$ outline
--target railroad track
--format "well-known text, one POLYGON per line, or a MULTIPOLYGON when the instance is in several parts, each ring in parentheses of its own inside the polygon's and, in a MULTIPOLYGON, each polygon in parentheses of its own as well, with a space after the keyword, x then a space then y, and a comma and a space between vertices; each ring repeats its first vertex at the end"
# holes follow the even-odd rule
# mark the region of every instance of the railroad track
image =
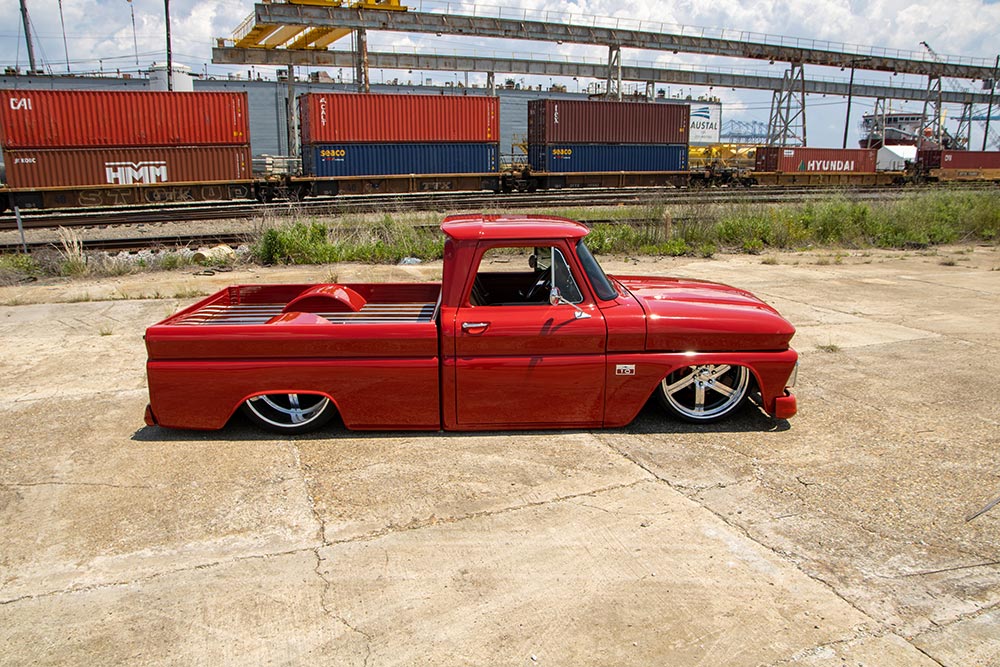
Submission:
MULTIPOLYGON (((239 202, 218 202, 206 204, 33 212, 21 211, 22 223, 25 229, 54 229, 60 227, 121 227, 124 234, 130 225, 297 216, 340 215, 374 212, 428 211, 437 212, 495 209, 501 211, 537 208, 664 204, 674 206, 701 206, 737 202, 750 204, 793 203, 828 198, 831 193, 840 193, 856 201, 891 200, 922 190, 995 190, 996 186, 988 184, 950 184, 900 188, 872 187, 775 187, 688 189, 667 188, 579 189, 500 195, 479 192, 388 195, 356 195, 267 204, 239 202)), ((103 240, 84 240, 86 247, 94 249, 132 249, 141 243, 146 247, 190 245, 194 243, 210 243, 208 239, 217 238, 219 243, 232 243, 238 234, 199 236, 176 235, 157 237, 126 237, 103 240)), ((0 231, 18 229, 13 215, 0 216, 0 231)), ((0 251, 15 248, 12 244, 0 244, 0 251)))
MULTIPOLYGON (((841 192, 855 200, 891 199, 913 192, 915 188, 856 187, 852 188, 811 186, 799 188, 756 186, 751 188, 678 189, 674 188, 572 189, 534 193, 515 193, 504 195, 478 192, 387 195, 356 195, 309 199, 298 202, 264 203, 244 202, 221 202, 190 204, 166 204, 143 207, 125 207, 21 212, 24 229, 41 229, 61 227, 89 227, 265 217, 284 217, 290 215, 342 215, 350 213, 416 211, 442 212, 460 210, 503 210, 542 207, 636 204, 708 205, 738 200, 750 203, 772 203, 806 201, 829 196, 830 192, 841 192)), ((16 218, 11 214, 0 216, 0 230, 17 229, 16 218)), ((947 185, 948 189, 995 189, 995 186, 974 184, 966 186, 947 185)))
MULTIPOLYGON (((144 236, 103 239, 80 239, 81 248, 89 251, 128 252, 157 249, 201 248, 223 244, 234 246, 249 242, 248 233, 207 233, 205 234, 173 234, 158 236, 144 236)), ((602 224, 612 224, 629 225, 639 227, 663 223, 647 218, 635 219, 593 219, 585 221, 587 225, 602 224)), ((60 248, 60 241, 44 241, 30 242, 26 244, 29 251, 60 248)), ((25 247, 19 243, 0 243, 0 253, 12 253, 21 251, 25 247)), ((438 228, 436 224, 418 224, 413 227, 435 232, 438 228)), ((691 218, 674 218, 674 222, 682 222, 694 220, 691 218)), ((123 226, 122 231, 127 230, 128 226, 123 226)), ((350 226, 344 231, 350 231, 350 226)))

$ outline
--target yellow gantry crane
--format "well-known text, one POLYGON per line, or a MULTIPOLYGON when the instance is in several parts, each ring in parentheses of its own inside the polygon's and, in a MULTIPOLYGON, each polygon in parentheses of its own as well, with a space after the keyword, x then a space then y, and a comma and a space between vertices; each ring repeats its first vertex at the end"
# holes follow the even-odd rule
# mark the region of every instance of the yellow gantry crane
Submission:
MULTIPOLYGON (((352 33, 353 29, 330 27, 313 27, 298 25, 256 24, 255 15, 251 14, 237 29, 233 36, 234 46, 240 48, 254 48, 275 49, 281 47, 293 50, 311 49, 324 50, 332 43, 352 33)), ((346 2, 342 0, 287 0, 287 4, 306 5, 328 7, 345 7, 353 9, 375 9, 397 11, 406 11, 407 7, 401 5, 400 0, 357 0, 353 2, 346 2)))

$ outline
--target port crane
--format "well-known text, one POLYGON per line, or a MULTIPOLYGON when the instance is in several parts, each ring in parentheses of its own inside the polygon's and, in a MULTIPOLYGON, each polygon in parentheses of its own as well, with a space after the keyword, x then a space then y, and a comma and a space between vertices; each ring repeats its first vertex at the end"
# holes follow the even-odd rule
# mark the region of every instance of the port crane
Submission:
MULTIPOLYGON (((965 148, 969 150, 969 139, 971 125, 973 118, 972 103, 966 103, 963 112, 956 135, 965 143, 965 148)), ((1000 150, 1000 134, 995 129, 990 127, 988 120, 992 113, 992 108, 983 118, 981 122, 985 133, 984 142, 984 148, 988 144, 1000 150)), ((926 41, 919 42, 936 62, 944 62, 943 58, 926 41)), ((976 92, 965 86, 949 81, 949 86, 953 91, 971 94, 976 92)), ((996 85, 998 81, 994 79, 989 81, 991 90, 996 85)))

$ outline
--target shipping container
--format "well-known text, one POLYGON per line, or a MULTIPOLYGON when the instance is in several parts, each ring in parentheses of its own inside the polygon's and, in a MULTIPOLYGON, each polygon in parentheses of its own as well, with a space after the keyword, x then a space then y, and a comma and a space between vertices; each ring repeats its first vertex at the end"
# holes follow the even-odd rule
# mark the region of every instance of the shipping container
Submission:
POLYGON ((941 164, 941 158, 943 151, 940 149, 924 149, 917 152, 917 162, 924 167, 929 169, 934 168, 940 168, 941 164))
POLYGON ((827 172, 850 173, 875 173, 877 149, 837 149, 782 147, 760 147, 756 153, 756 171, 771 172, 827 172))
POLYGON ((0 145, 5 148, 70 148, 132 146, 181 146, 242 145, 250 143, 246 93, 205 92, 200 93, 129 91, 7 90, 0 93, 0 145))
POLYGON ((552 144, 552 145, 529 145, 529 163, 533 171, 558 173, 569 172, 604 172, 615 171, 658 172, 683 171, 687 169, 688 149, 687 145, 622 144, 552 144))
POLYGON ((486 143, 499 141, 499 98, 486 96, 374 94, 309 94, 298 97, 302 145, 333 143, 443 142, 448 143, 467 142, 486 143))
POLYGON ((38 188, 94 186, 124 186, 199 182, 200 183, 243 181, 251 178, 251 159, 249 146, 215 146, 211 147, 160 147, 4 150, 8 184, 12 188, 38 188))
POLYGON ((356 144, 343 143, 339 144, 322 144, 303 147, 303 170, 308 175, 327 177, 412 174, 425 175, 437 174, 494 173, 498 171, 499 143, 412 143, 356 144))
POLYGON ((938 155, 937 164, 933 165, 934 168, 967 170, 972 169, 1000 169, 1000 151, 967 151, 946 150, 936 151, 938 155))
POLYGON ((690 107, 685 104, 597 101, 579 101, 555 99, 531 100, 528 104, 528 143, 539 145, 562 143, 655 144, 688 144, 688 129, 690 121, 690 107))

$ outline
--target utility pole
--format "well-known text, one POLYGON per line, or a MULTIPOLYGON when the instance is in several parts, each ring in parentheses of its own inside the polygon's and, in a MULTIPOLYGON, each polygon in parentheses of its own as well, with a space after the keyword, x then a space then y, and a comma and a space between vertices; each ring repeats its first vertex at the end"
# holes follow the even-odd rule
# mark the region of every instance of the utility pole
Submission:
POLYGON ((842 148, 846 149, 848 137, 851 113, 851 109, 853 94, 853 84, 857 65, 871 60, 870 56, 869 57, 855 58, 850 60, 851 69, 847 100, 847 108, 845 122, 844 134, 842 148))
POLYGON ((855 63, 852 59, 847 101, 847 107, 843 139, 842 148, 846 149, 848 138, 852 99, 854 78, 855 74, 855 63))
POLYGON ((30 73, 33 73, 36 69, 36 64, 33 45, 31 36, 30 21, 28 10, 26 4, 26 0, 20 0, 20 7, 28 53, 30 73))
POLYGON ((59 0, 58 4, 59 10, 63 41, 64 43, 64 50, 66 61, 66 69, 67 73, 70 73, 70 65, 69 61, 67 40, 66 35, 62 0, 59 0))
POLYGON ((133 0, 127 0, 130 9, 132 28, 133 36, 133 40, 135 59, 135 63, 138 69, 139 66, 139 60, 138 53, 136 32, 134 11, 134 7, 132 3, 133 0))
POLYGON ((171 36, 169 5, 170 0, 164 0, 165 8, 166 38, 167 79, 167 88, 168 92, 173 92, 173 74, 172 59, 171 36))
POLYGON ((987 142, 989 137, 990 121, 992 114, 993 104, 995 91, 997 84, 997 80, 998 68, 1000 68, 1000 55, 998 55, 996 59, 991 83, 988 109, 986 117, 982 147, 982 151, 986 151, 987 147, 987 142))

